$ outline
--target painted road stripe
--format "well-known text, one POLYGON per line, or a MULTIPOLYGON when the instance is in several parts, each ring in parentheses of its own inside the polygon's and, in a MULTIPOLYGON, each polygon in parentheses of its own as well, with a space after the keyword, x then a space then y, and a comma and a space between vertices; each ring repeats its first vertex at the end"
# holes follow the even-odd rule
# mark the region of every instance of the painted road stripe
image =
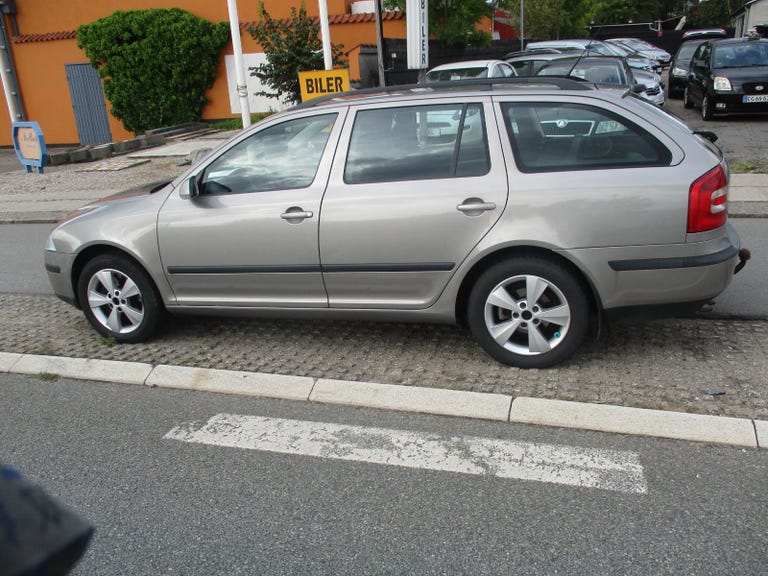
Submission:
POLYGON ((351 461, 514 479, 536 481, 632 493, 647 493, 647 487, 638 454, 633 452, 540 444, 467 436, 449 436, 431 433, 231 414, 218 414, 202 425, 193 423, 176 427, 167 433, 164 438, 186 442, 351 461))

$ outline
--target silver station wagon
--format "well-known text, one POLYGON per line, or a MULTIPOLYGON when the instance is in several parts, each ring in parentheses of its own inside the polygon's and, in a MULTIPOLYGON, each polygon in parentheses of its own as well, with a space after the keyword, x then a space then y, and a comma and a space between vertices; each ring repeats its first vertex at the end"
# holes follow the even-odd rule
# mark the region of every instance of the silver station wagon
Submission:
POLYGON ((129 343, 149 338, 168 313, 346 318, 467 324, 478 343, 499 362, 521 367, 548 367, 569 358, 607 314, 649 306, 677 311, 698 307, 722 292, 747 256, 727 219, 728 167, 719 149, 673 116, 629 94, 559 77, 455 82, 353 92, 319 99, 270 117, 230 140, 173 182, 144 191, 119 195, 82 208, 52 231, 45 250, 45 265, 57 296, 81 309, 99 334, 129 343))

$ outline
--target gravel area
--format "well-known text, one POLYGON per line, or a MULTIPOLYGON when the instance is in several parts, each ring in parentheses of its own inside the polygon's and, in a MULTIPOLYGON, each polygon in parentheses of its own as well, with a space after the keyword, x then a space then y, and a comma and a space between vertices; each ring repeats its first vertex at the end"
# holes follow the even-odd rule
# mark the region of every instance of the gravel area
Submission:
POLYGON ((450 326, 318 321, 290 321, 172 317, 158 336, 145 344, 111 345, 92 330, 81 313, 53 297, 0 294, 0 351, 107 359, 237 370, 489 392, 749 418, 768 419, 768 357, 765 353, 768 322, 690 318, 615 324, 604 331, 599 341, 588 343, 571 361, 549 370, 522 370, 501 365, 486 355, 464 329, 450 326), (723 388, 724 394, 713 396, 706 391, 723 388))

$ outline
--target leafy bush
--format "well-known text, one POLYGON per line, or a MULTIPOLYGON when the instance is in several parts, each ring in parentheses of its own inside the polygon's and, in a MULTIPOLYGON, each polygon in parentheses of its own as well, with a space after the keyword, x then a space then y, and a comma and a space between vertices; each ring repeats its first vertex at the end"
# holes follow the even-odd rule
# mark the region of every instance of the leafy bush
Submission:
POLYGON ((198 120, 207 101, 205 91, 213 85, 219 60, 219 53, 229 39, 229 25, 225 22, 215 24, 177 8, 118 11, 109 16, 79 27, 77 33, 79 47, 83 49, 103 80, 105 95, 112 105, 112 113, 128 131, 141 132, 155 128, 198 120))
MULTIPOLYGON (((259 9, 261 20, 258 25, 249 27, 250 34, 261 46, 267 58, 267 63, 251 68, 251 75, 259 78, 263 84, 269 86, 273 92, 261 91, 255 94, 270 97, 285 97, 290 102, 298 104, 301 100, 300 87, 298 73, 302 71, 324 70, 323 50, 319 24, 315 24, 313 18, 308 16, 303 1, 298 11, 295 6, 291 8, 291 18, 289 22, 274 19, 266 12, 263 2, 259 2, 259 9)), ((342 45, 332 45, 333 64, 339 65, 344 63, 342 45)))

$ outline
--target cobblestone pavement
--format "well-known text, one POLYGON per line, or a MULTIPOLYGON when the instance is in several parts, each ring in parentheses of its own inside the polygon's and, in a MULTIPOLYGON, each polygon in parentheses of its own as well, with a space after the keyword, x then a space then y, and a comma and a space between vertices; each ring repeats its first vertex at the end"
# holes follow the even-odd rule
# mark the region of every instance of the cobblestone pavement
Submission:
POLYGON ((51 296, 0 295, 0 351, 134 361, 373 382, 489 392, 749 418, 768 419, 768 357, 765 353, 768 322, 691 318, 615 324, 604 332, 599 341, 589 343, 569 362, 549 370, 522 370, 505 366, 491 359, 474 343, 466 330, 451 326, 315 321, 223 319, 178 317, 170 319, 159 335, 147 343, 111 346, 91 329, 80 312, 51 296), (726 394, 711 396, 706 391, 722 387, 726 394))
POLYGON ((713 132, 718 136, 717 144, 723 151, 731 167, 732 171, 743 172, 755 171, 764 173, 768 172, 768 144, 765 137, 768 124, 768 116, 739 116, 717 117, 713 120, 705 121, 701 118, 701 112, 697 109, 684 109, 681 99, 667 99, 666 108, 673 113, 678 115, 691 127, 698 130, 705 130, 713 132))

